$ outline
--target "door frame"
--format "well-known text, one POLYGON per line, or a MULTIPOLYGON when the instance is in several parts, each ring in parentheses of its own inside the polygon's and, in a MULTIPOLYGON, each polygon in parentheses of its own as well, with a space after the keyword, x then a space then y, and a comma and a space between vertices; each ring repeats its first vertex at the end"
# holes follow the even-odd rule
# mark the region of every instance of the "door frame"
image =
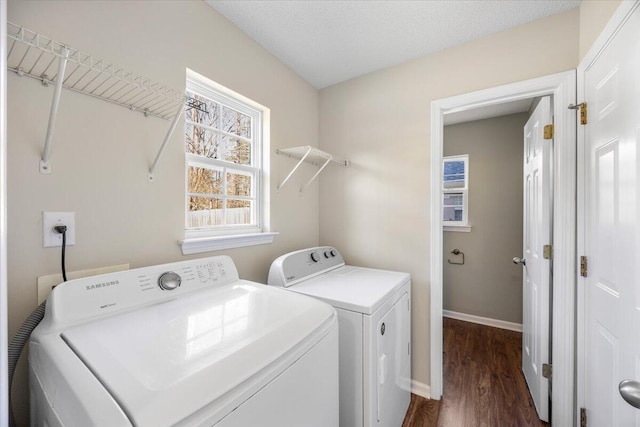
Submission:
POLYGON ((554 276, 552 317, 553 385, 552 406, 552 425, 572 425, 574 418, 575 302, 576 266, 576 137, 577 113, 566 107, 576 101, 576 71, 572 70, 537 78, 433 101, 431 105, 431 170, 430 275, 430 393, 432 399, 440 399, 443 392, 443 323, 442 319, 443 301, 443 242, 441 189, 442 185, 443 131, 444 115, 519 100, 552 94, 554 119, 553 192, 554 207, 553 218, 553 246, 554 276))
MULTIPOLYGON (((622 2, 578 66, 577 71, 577 99, 585 103, 585 74, 594 64, 604 50, 635 10, 640 7, 640 0, 622 1, 622 2)), ((577 303, 576 370, 576 391, 577 407, 584 407, 586 397, 584 387, 586 377, 585 362, 585 311, 586 278, 577 274, 577 303)), ((585 238, 586 234, 586 202, 584 196, 587 184, 586 176, 587 154, 585 149, 586 137, 584 126, 578 126, 577 135, 578 146, 577 159, 577 205, 578 209, 577 222, 577 251, 581 254, 585 254, 586 248, 585 238)), ((580 426, 580 411, 575 411, 575 424, 580 426)), ((575 267, 576 271, 579 271, 579 259, 577 257, 575 267)))
MULTIPOLYGON (((7 19, 7 0, 0 0, 0 384, 8 384, 8 358, 7 354, 8 332, 7 293, 7 225, 7 197, 6 184, 7 176, 6 172, 7 156, 6 125, 7 115, 6 109, 7 105, 6 83, 7 77, 7 19)), ((4 386, 0 389, 0 425, 8 425, 9 413, 9 406, 8 387, 4 386)))

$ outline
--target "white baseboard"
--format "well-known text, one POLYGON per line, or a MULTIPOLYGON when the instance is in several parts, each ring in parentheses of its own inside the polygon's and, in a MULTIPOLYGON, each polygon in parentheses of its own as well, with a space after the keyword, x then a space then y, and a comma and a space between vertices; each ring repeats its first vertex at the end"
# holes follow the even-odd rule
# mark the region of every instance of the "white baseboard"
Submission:
POLYGON ((484 325, 518 332, 522 332, 522 324, 518 323, 509 322, 501 320, 494 319, 477 316, 469 314, 461 313, 447 310, 443 310, 443 316, 450 318, 484 325))
POLYGON ((412 393, 427 399, 430 399, 430 386, 415 380, 411 380, 411 391, 412 393))

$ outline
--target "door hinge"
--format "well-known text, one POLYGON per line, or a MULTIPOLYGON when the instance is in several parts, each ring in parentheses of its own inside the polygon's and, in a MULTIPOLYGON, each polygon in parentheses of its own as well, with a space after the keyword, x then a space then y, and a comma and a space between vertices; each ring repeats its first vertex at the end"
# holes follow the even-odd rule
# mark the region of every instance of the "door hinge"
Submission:
POLYGON ((584 408, 580 408, 580 427, 587 427, 587 420, 586 409, 584 408))
POLYGON ((587 118, 587 104, 588 103, 584 102, 580 104, 580 121, 582 125, 586 125, 588 121, 587 118))
POLYGON ((548 260, 552 258, 552 245, 544 245, 543 248, 543 258, 548 260))
POLYGON ((544 378, 551 379, 552 375, 552 366, 553 365, 544 363, 543 365, 542 363, 542 375, 544 378))
POLYGON ((580 122, 583 126, 587 124, 587 104, 588 103, 584 102, 577 105, 572 104, 567 108, 575 110, 580 110, 580 122))
POLYGON ((580 275, 583 277, 587 277, 588 271, 588 266, 587 257, 585 256, 581 256, 580 259, 580 275))
POLYGON ((549 124, 544 126, 543 136, 545 140, 552 139, 553 139, 554 131, 554 126, 553 124, 549 124))

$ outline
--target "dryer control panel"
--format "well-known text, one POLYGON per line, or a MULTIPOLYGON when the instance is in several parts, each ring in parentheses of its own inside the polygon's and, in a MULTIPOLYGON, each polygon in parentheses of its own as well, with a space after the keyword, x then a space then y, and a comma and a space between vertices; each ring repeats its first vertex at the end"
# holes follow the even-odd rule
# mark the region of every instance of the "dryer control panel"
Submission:
POLYGON ((268 284, 274 286, 288 287, 304 280, 345 265, 344 259, 337 249, 329 246, 324 246, 320 247, 315 247, 289 253, 277 258, 271 265, 268 278, 268 284))
POLYGON ((78 279, 65 282, 55 287, 47 300, 47 316, 52 315, 56 323, 74 322, 142 305, 175 298, 186 293, 210 287, 230 284, 239 280, 238 272, 232 259, 227 256, 212 257, 140 268, 78 279))

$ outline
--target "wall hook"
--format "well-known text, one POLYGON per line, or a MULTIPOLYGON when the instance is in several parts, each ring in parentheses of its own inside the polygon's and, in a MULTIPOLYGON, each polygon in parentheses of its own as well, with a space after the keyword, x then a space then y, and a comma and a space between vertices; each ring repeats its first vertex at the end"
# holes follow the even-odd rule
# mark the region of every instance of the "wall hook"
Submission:
POLYGON ((455 250, 451 251, 451 254, 457 255, 461 255, 462 257, 462 262, 453 262, 450 260, 449 259, 447 260, 449 264, 458 265, 464 265, 465 261, 465 257, 463 252, 458 249, 453 249, 455 250))

